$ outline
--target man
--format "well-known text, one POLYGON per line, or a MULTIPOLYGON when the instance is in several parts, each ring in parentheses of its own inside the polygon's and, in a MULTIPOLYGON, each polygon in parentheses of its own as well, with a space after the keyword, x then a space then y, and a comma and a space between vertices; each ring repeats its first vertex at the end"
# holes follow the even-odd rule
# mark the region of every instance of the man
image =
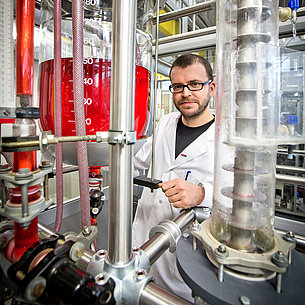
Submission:
MULTIPOLYGON (((173 63, 170 73, 171 84, 170 89, 173 94, 173 100, 178 112, 171 113, 161 118, 155 132, 155 178, 164 181, 159 184, 160 188, 152 193, 149 189, 144 189, 143 194, 139 202, 133 225, 133 246, 139 247, 148 240, 150 229, 166 219, 171 220, 177 216, 181 210, 200 205, 212 207, 213 174, 214 168, 214 143, 215 131, 214 117, 208 107, 210 98, 214 95, 215 89, 211 67, 207 60, 196 54, 187 54, 179 57, 173 63)), ((188 300, 192 301, 190 288, 184 283, 177 270, 175 253, 165 252, 152 267, 150 274, 156 279, 156 283, 188 300)), ((151 140, 150 138, 135 156, 134 161, 135 169, 141 169, 150 167, 149 176, 151 171, 151 140)))

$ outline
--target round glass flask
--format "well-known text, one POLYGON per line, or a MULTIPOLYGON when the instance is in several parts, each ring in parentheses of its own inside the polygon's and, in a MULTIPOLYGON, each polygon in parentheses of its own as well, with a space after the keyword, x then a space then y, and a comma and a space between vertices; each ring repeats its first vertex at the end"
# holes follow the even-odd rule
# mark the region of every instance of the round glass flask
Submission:
MULTIPOLYGON (((105 131, 109 130, 111 74, 112 1, 86 0, 84 4, 84 29, 83 33, 84 59, 84 103, 86 134, 91 135, 99 131, 105 131)), ((142 138, 146 133, 148 127, 150 114, 150 76, 152 52, 152 44, 150 32, 152 28, 152 4, 148 1, 142 1, 137 10, 136 61, 134 129, 137 133, 137 139, 142 138)), ((43 131, 51 130, 54 135, 55 114, 54 109, 54 33, 53 10, 53 1, 47 0, 42 0, 41 7, 42 24, 41 22, 42 38, 40 49, 39 90, 40 126, 43 131)), ((61 41, 62 46, 62 136, 72 136, 76 134, 74 110, 73 89, 73 48, 72 25, 72 0, 63 0, 62 5, 61 41)), ((64 149, 64 162, 74 164, 75 149, 68 142, 64 149), (72 153, 65 154, 65 148, 69 146, 72 153), (67 154, 71 158, 71 162, 67 161, 67 154)), ((107 161, 91 156, 89 151, 89 165, 107 165, 107 161)), ((105 148, 105 143, 87 143, 94 146, 92 152, 100 154, 105 148)))

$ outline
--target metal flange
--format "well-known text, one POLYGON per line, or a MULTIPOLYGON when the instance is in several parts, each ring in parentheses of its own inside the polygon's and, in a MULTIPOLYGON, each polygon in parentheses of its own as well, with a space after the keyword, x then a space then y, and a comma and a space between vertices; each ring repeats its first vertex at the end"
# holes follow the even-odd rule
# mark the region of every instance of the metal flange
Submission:
POLYGON ((168 237, 170 244, 169 250, 172 254, 173 253, 177 250, 176 249, 177 242, 181 235, 181 232, 178 226, 174 222, 169 220, 166 220, 161 222, 156 226, 152 228, 149 234, 149 238, 151 239, 155 234, 160 233, 164 234, 168 237))

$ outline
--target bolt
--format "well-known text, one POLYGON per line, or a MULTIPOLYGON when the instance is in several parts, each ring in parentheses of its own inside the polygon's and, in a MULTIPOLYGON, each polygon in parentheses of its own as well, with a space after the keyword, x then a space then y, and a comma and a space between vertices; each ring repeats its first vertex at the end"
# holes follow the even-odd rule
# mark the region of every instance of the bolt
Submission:
POLYGON ((192 223, 192 230, 198 231, 199 229, 200 231, 200 227, 201 228, 199 223, 197 219, 192 223))
POLYGON ((197 241, 197 239, 194 235, 193 237, 193 244, 192 248, 195 252, 198 248, 197 241))
POLYGON ((75 255, 77 258, 81 258, 84 254, 85 250, 83 247, 78 247, 75 251, 75 255))
POLYGON ((226 246, 224 244, 220 244, 218 247, 218 252, 223 253, 227 252, 226 251, 226 246))
POLYGON ((287 267, 289 263, 288 260, 283 252, 279 250, 280 251, 275 252, 272 256, 271 259, 273 263, 277 266, 282 268, 285 267, 285 268, 287 267))
POLYGON ((296 243, 297 241, 297 239, 292 231, 287 231, 285 235, 282 236, 285 241, 292 243, 296 243))
POLYGON ((28 168, 20 168, 18 171, 19 174, 28 174, 30 171, 30 169, 28 168))
POLYGON ((287 237, 294 238, 295 236, 292 231, 288 231, 286 234, 287 237))
POLYGON ((250 305, 250 299, 246 296, 242 296, 241 295, 240 300, 243 305, 250 305))
POLYGON ((24 230, 28 229, 28 228, 31 223, 32 222, 24 222, 26 223, 22 223, 20 224, 24 230))
POLYGON ((64 244, 66 242, 64 240, 60 239, 57 240, 57 245, 59 245, 59 246, 64 244))
POLYGON ((38 298, 43 294, 45 287, 42 283, 38 283, 38 284, 34 286, 32 292, 32 296, 36 299, 38 298))
POLYGON ((183 239, 185 239, 189 238, 189 233, 183 233, 183 239))
POLYGON ((282 275, 283 274, 277 273, 276 275, 276 292, 280 294, 281 292, 282 275))
POLYGON ((11 169, 8 164, 3 164, 5 165, 0 165, 0 173, 5 173, 11 170, 11 169))
POLYGON ((92 230, 90 227, 84 226, 86 227, 84 227, 82 232, 85 237, 87 237, 91 234, 92 230))
POLYGON ((2 112, 4 116, 10 116, 10 114, 11 114, 9 110, 5 109, 6 110, 2 110, 4 111, 2 112))
POLYGON ((25 277, 26 276, 23 271, 19 270, 18 270, 16 274, 16 278, 17 278, 22 281, 25 277))
POLYGON ((223 264, 220 264, 218 270, 218 280, 221 282, 223 282, 223 278, 224 266, 223 264))

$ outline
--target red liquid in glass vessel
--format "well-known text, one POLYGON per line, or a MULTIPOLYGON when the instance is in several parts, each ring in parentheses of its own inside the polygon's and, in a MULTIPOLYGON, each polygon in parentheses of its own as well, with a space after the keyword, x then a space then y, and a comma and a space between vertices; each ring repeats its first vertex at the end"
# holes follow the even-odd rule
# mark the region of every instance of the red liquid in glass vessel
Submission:
MULTIPOLYGON (((94 134, 98 131, 105 131, 109 130, 110 110, 111 68, 111 61, 104 59, 90 58, 85 60, 89 63, 84 63, 84 108, 85 114, 86 134, 90 135, 94 134)), ((48 60, 40 64, 40 78, 39 82, 40 94, 39 104, 40 110, 40 124, 43 131, 51 130, 54 135, 54 60, 48 60)), ((149 98, 150 76, 148 70, 142 67, 136 66, 135 97, 135 116, 134 127, 137 132, 138 139, 144 136, 148 128, 150 107, 149 98)), ((72 136, 76 134, 75 123, 73 89, 73 62, 72 58, 62 58, 62 136, 72 136)))

